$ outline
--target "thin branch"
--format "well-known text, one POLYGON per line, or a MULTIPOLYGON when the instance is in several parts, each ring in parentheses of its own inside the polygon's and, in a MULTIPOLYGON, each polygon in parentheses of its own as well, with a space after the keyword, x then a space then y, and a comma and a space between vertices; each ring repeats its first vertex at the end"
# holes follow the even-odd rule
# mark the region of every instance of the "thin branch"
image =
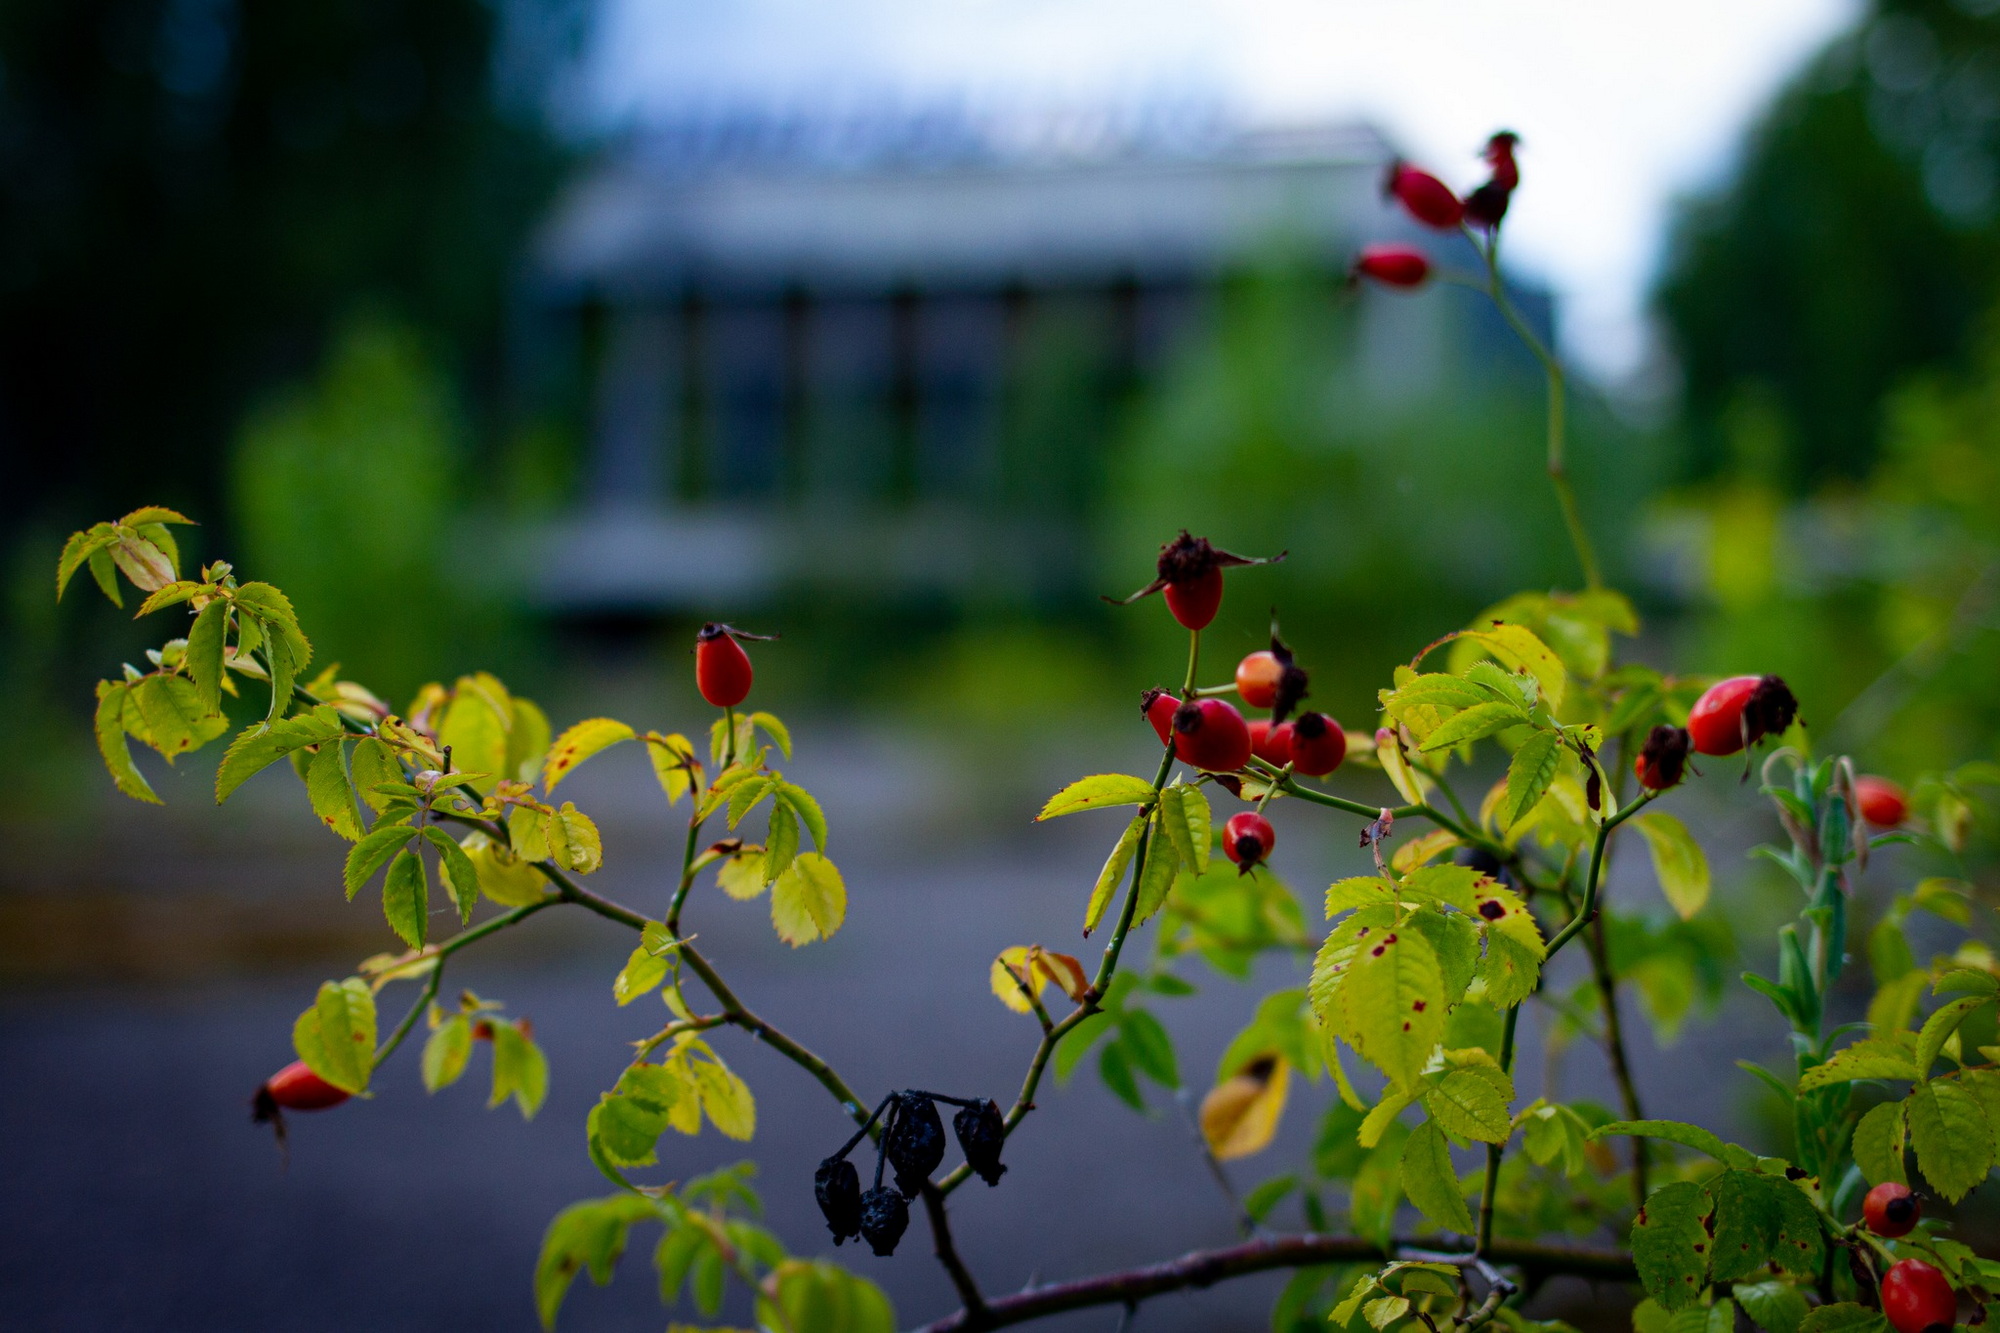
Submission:
POLYGON ((435 998, 440 987, 444 963, 444 956, 438 956, 435 960, 420 994, 391 1034, 374 1056, 374 1066, 378 1067, 398 1049, 413 1028, 418 1017, 435 998))
POLYGON ((987 1307, 978 1285, 956 1250, 950 1227, 944 1196, 937 1185, 926 1180, 921 1193, 933 1237, 935 1256, 946 1271, 959 1295, 969 1327, 980 1327, 983 1313, 987 1307))
MULTIPOLYGON (((1038 1287, 988 1301, 976 1320, 964 1309, 926 1326, 922 1333, 956 1333, 971 1329, 992 1329, 1025 1322, 1071 1310, 1109 1304, 1135 1304, 1156 1295, 1191 1288, 1205 1288, 1221 1281, 1260 1272, 1330 1263, 1383 1261, 1409 1248, 1440 1250, 1448 1247, 1436 1239, 1395 1242, 1388 1251, 1360 1237, 1305 1234, 1260 1239, 1224 1249, 1194 1252, 1168 1262, 1038 1287)), ((1495 1243, 1487 1254, 1491 1262, 1521 1269, 1531 1280, 1560 1274, 1623 1283, 1637 1280, 1629 1253, 1503 1241, 1495 1243)))

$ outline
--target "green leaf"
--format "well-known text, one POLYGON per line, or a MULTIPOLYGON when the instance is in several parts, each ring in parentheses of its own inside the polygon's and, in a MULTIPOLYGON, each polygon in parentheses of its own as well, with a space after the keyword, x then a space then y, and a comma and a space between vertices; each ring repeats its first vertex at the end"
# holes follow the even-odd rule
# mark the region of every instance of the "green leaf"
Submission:
POLYGON ((1694 1303, 1705 1283, 1709 1236, 1703 1224, 1710 1203, 1700 1187, 1688 1181, 1675 1181, 1654 1192, 1641 1209, 1631 1230, 1631 1250, 1643 1288, 1661 1307, 1671 1312, 1694 1303))
POLYGON ((425 942, 428 922, 428 885, 423 863, 414 851, 404 850, 397 853, 390 863, 383 887, 383 910, 389 925, 402 940, 412 948, 421 948, 425 942))
POLYGON ((1460 641, 1470 640, 1489 652, 1511 670, 1524 671, 1534 677, 1550 711, 1555 712, 1561 708, 1565 692, 1567 672, 1561 660, 1539 637, 1522 625, 1511 623, 1495 623, 1460 634, 1460 641))
POLYGON ((228 604, 219 597, 208 603, 196 616, 189 632, 185 663, 205 714, 219 713, 223 672, 224 640, 228 604))
POLYGON ((1665 897, 1683 921, 1691 919, 1707 901, 1711 890, 1710 872, 1703 850, 1679 819, 1660 811, 1650 811, 1634 817, 1630 822, 1643 834, 1647 842, 1655 872, 1665 897))
POLYGON ((468 924, 479 897, 479 880, 476 866, 460 845, 442 830, 435 827, 426 827, 422 833, 436 850, 440 859, 440 876, 444 886, 458 909, 462 924, 468 924))
POLYGON ((216 788, 218 803, 222 802, 255 773, 297 750, 341 736, 345 729, 332 705, 321 705, 304 714, 279 721, 255 723, 241 732, 225 752, 217 773, 216 788))
POLYGON ((1131 820, 1107 859, 1095 883, 1087 905, 1083 932, 1087 937, 1098 925, 1136 851, 1140 837, 1146 825, 1146 816, 1140 815, 1131 820))
POLYGON ((896 1315, 886 1295, 873 1283, 850 1273, 830 1262, 792 1259, 779 1264, 772 1275, 777 1290, 776 1309, 766 1290, 756 1303, 759 1327, 787 1329, 794 1333, 895 1333, 896 1315))
POLYGON ((1350 1222, 1354 1233, 1370 1239, 1386 1251, 1392 1235, 1402 1194, 1401 1177, 1401 1157, 1410 1131, 1399 1123, 1387 1126, 1379 1143, 1362 1162, 1350 1190, 1350 1222))
POLYGON ((1252 1220, 1261 1224, 1282 1201, 1299 1188, 1301 1182, 1297 1175, 1285 1174, 1262 1182, 1246 1193, 1243 1198, 1243 1210, 1252 1220))
POLYGON ((546 1058, 540 1049, 514 1022, 489 1017, 494 1050, 493 1087, 488 1106, 497 1107, 510 1096, 514 1099, 524 1119, 532 1119, 545 1099, 548 1081, 548 1068, 546 1058))
POLYGON ((1704 1153, 1728 1165, 1746 1153, 1741 1149, 1731 1150, 1731 1146, 1707 1129, 1683 1122, 1664 1120, 1640 1120, 1636 1121, 1615 1121, 1601 1126, 1592 1131, 1590 1137, 1596 1139, 1617 1135, 1643 1136, 1675 1143, 1704 1153))
POLYGON ((1505 823, 1510 827, 1517 823, 1538 804, 1552 783, 1560 767, 1561 749, 1557 735, 1549 731, 1537 731, 1516 751, 1509 766, 1506 782, 1505 823))
POLYGON ((1764 1333, 1799 1333, 1800 1327, 1810 1308, 1803 1294, 1792 1284, 1775 1280, 1756 1283, 1737 1283, 1733 1288, 1734 1299, 1764 1333))
POLYGON ((668 961, 642 944, 634 949, 614 981, 613 992, 617 1002, 621 1007, 660 986, 668 973, 668 961))
POLYGON ((1325 914, 1329 920, 1346 911, 1367 906, 1390 903, 1396 901, 1396 889, 1389 880, 1373 876, 1349 878, 1334 882, 1328 889, 1325 902, 1325 914))
POLYGON ((1110 1091, 1134 1110, 1145 1111, 1144 1100, 1133 1072, 1129 1056, 1122 1041, 1115 1040, 1106 1044, 1099 1052, 1099 1076, 1110 1091))
POLYGON ((1435 953, 1419 932, 1391 928, 1370 940, 1363 939, 1341 988, 1353 1047, 1399 1086, 1413 1088, 1441 1038, 1446 1014, 1442 978, 1435 953))
POLYGON ((1905 1144, 1904 1106, 1902 1102, 1886 1102, 1877 1105, 1864 1114, 1854 1130, 1852 1141, 1852 1155, 1867 1181, 1872 1185, 1887 1181, 1908 1184, 1904 1162, 1905 1144))
POLYGON ((549 748, 541 770, 545 791, 553 792, 561 781, 587 760, 615 745, 634 739, 636 734, 629 725, 609 718, 600 717, 581 721, 568 728, 549 748))
POLYGON ((1473 706, 1453 715, 1433 730, 1420 747, 1425 754, 1486 738, 1510 727, 1521 725, 1529 720, 1524 711, 1511 703, 1493 701, 1473 706))
POLYGON ((1456 913, 1447 914, 1433 909, 1423 909, 1411 914, 1406 923, 1424 935, 1438 958, 1445 1002, 1448 1008, 1462 999, 1476 972, 1480 956, 1480 934, 1468 916, 1456 913))
POLYGON ((1499 1144, 1508 1140, 1513 1126, 1509 1107, 1513 1096, 1512 1084, 1505 1072, 1494 1066, 1473 1065, 1450 1070, 1424 1096, 1425 1107, 1442 1129, 1461 1138, 1499 1144))
POLYGON ((767 886, 780 876, 798 853, 800 840, 798 820, 789 804, 781 799, 774 803, 769 813, 761 875, 763 884, 767 886))
POLYGON ((1798 1091, 1808 1092, 1837 1083, 1866 1079, 1914 1080, 1918 1078, 1917 1067, 1907 1046, 1883 1039, 1869 1039, 1858 1042, 1835 1053, 1824 1063, 1805 1071, 1798 1079, 1798 1091))
POLYGON ((817 800, 805 789, 785 779, 777 789, 777 797, 797 817, 813 840, 814 848, 823 853, 827 851, 828 823, 817 800))
POLYGON ((438 727, 438 744, 452 748, 452 765, 457 770, 490 775, 475 784, 475 791, 486 794, 506 771, 513 712, 510 695, 495 677, 483 673, 459 678, 454 685, 451 700, 438 727))
POLYGON ((73 533, 67 540, 60 555, 57 573, 57 601, 61 599, 68 583, 77 571, 105 548, 117 536, 114 527, 108 523, 99 523, 91 528, 73 533))
POLYGON ((1840 1302, 1820 1306, 1810 1311, 1798 1324, 1798 1333, 1887 1333, 1888 1323, 1878 1311, 1852 1302, 1840 1302))
POLYGON ((1590 1128, 1575 1111, 1564 1105, 1540 1104, 1524 1112, 1521 1125, 1524 1149, 1531 1160, 1542 1166, 1551 1167, 1560 1162, 1565 1175, 1573 1177, 1582 1174, 1589 1164, 1585 1150, 1590 1128))
POLYGON ((1163 789, 1160 794, 1160 822, 1182 864, 1199 873, 1207 869, 1212 841, 1212 816, 1209 803, 1198 787, 1178 782, 1163 789))
POLYGON ((1814 1278, 1821 1272, 1825 1249, 1819 1215, 1813 1203, 1802 1189, 1786 1180, 1776 1192, 1779 1214, 1778 1236, 1773 1258, 1785 1272, 1814 1278))
POLYGON ((1796 1188, 1767 1176, 1730 1168, 1708 1181, 1706 1188, 1713 1210, 1713 1245, 1710 1257, 1710 1272, 1714 1281, 1732 1281, 1749 1275, 1766 1265, 1776 1246, 1780 1215, 1776 1190, 1796 1188))
POLYGON ((794 947, 819 939, 829 938, 842 926, 846 908, 846 893, 843 880, 833 862, 815 852, 799 854, 771 887, 772 920, 779 937, 794 947))
POLYGON ((1156 833, 1145 842, 1145 861, 1140 874, 1133 920, 1135 925, 1142 924, 1149 919, 1163 906, 1181 868, 1181 862, 1172 842, 1156 833))
POLYGON ((758 711, 751 714, 749 720, 754 726, 763 730, 778 747, 784 758, 788 761, 792 758, 792 743, 788 729, 776 716, 767 712, 758 711))
POLYGON ((339 982, 327 981, 320 987, 314 1005, 301 1014, 293 1028, 294 1047, 302 1061, 325 1081, 354 1094, 366 1090, 373 1068, 377 1029, 374 999, 366 983, 358 977, 339 982))
POLYGON ((540 823, 547 850, 547 858, 562 869, 585 875, 595 872, 602 865, 602 847, 600 835, 593 821, 575 808, 573 803, 565 802, 560 809, 542 818, 540 823))
POLYGON ((227 719, 202 705, 199 692, 191 681, 179 675, 156 674, 144 677, 132 687, 132 695, 147 729, 149 743, 171 763, 181 755, 190 752, 218 736, 227 727, 227 719))
POLYGON ((389 804, 390 798, 377 792, 376 787, 383 783, 403 783, 408 779, 400 763, 386 744, 373 737, 366 737, 355 743, 350 756, 349 767, 354 790, 369 807, 378 813, 389 804))
POLYGON ((117 569, 107 548, 108 544, 89 551, 88 565, 94 580, 114 606, 123 607, 122 595, 117 582, 117 569))
POLYGON ((1086 777, 1072 783, 1051 797, 1037 817, 1038 821, 1090 810, 1094 810, 1129 804, 1151 806, 1156 794, 1152 784, 1144 779, 1122 774, 1105 774, 1086 777))
POLYGON ((1437 1124, 1426 1121, 1410 1133, 1402 1148, 1399 1169, 1399 1178, 1403 1191, 1428 1220, 1444 1230, 1470 1236, 1473 1231, 1473 1222, 1451 1160, 1449 1143, 1437 1124))
POLYGON ((1404 710, 1420 707, 1461 709, 1480 705, 1491 701, 1492 695, 1477 685, 1450 674, 1442 673, 1424 673, 1411 678, 1393 692, 1385 702, 1385 709, 1399 718, 1404 710))
POLYGON ((456 1082, 463 1074, 469 1059, 472 1039, 469 1019, 463 1013, 448 1018, 433 1030, 426 1042, 421 1057, 422 1080, 427 1091, 434 1093, 456 1082))
POLYGON ((131 798, 152 804, 163 804, 134 764, 127 741, 124 715, 130 696, 130 686, 123 683, 100 682, 97 688, 98 705, 94 722, 95 736, 100 753, 117 790, 131 798))
POLYGON ((1178 1089, 1181 1083, 1173 1044, 1166 1030, 1152 1014, 1142 1009, 1130 1008, 1120 1013, 1117 1018, 1122 1043, 1134 1068, 1154 1081, 1170 1089, 1178 1089))
POLYGON ((321 742, 308 767, 306 781, 309 799, 315 813, 325 826, 349 842, 357 842, 363 833, 349 780, 343 743, 338 739, 321 742))
POLYGON ((1994 1133, 1977 1098, 1954 1081, 1940 1079, 1917 1085, 1905 1102, 1910 1136, 1923 1177, 1950 1202, 1955 1202, 1983 1180, 1993 1163, 1994 1133))
POLYGON ((1399 894, 1405 901, 1413 897, 1433 899, 1468 913, 1475 912, 1480 893, 1493 885, 1482 883, 1486 877, 1472 867, 1453 865, 1431 865, 1418 868, 1403 877, 1399 894))
POLYGON ((728 827, 734 829, 741 820, 775 788, 780 779, 773 777, 751 777, 737 783, 730 789, 727 802, 728 827))
POLYGON ((362 838, 350 851, 346 860, 344 875, 346 897, 351 900, 376 871, 389 862, 417 832, 409 825, 379 825, 362 838))
POLYGON ((660 1218, 659 1206, 644 1196, 624 1192, 607 1198, 570 1205, 555 1217, 545 1234, 534 1279, 536 1307, 544 1328, 552 1330, 562 1301, 576 1274, 587 1269, 598 1286, 609 1283, 615 1263, 623 1253, 631 1224, 640 1220, 660 1218))
POLYGON ((1914 1065, 1918 1077, 1927 1078, 1945 1042, 1971 1011, 1992 1002, 1989 996, 1972 995, 1960 998, 1942 1006, 1927 1018, 1917 1038, 1914 1065))

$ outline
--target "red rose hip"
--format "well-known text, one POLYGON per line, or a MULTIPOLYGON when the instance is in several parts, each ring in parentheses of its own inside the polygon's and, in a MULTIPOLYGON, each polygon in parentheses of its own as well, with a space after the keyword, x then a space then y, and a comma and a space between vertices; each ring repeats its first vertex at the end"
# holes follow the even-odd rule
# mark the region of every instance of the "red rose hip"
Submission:
POLYGON ((1462 202, 1443 182, 1431 174, 1399 161, 1391 164, 1385 182, 1385 193, 1395 198, 1418 221, 1441 230, 1455 229, 1460 225, 1464 211, 1462 202))
POLYGON ((1235 672, 1235 688, 1245 704, 1259 708, 1270 708, 1276 699, 1286 666, 1274 652, 1266 650, 1248 654, 1239 663, 1235 672))
POLYGON ((1268 820, 1254 811, 1243 811, 1234 815, 1226 822, 1223 837, 1223 848, 1230 861, 1239 865, 1245 872, 1268 857, 1275 841, 1275 832, 1268 820))
POLYGON ((1949 1282, 1938 1268, 1918 1259, 1902 1259, 1891 1266, 1880 1283, 1883 1313, 1897 1333, 1930 1333, 1934 1330, 1950 1330, 1956 1322, 1957 1300, 1949 1282))
POLYGON ((1307 776, 1318 777, 1330 774, 1340 766, 1346 754, 1346 736, 1339 724, 1325 713, 1305 712, 1293 722, 1290 746, 1293 766, 1296 772, 1307 776))
POLYGON ((751 690, 754 672, 747 654, 737 641, 738 632, 729 626, 711 622, 703 625, 697 636, 696 657, 696 682, 700 693, 710 705, 729 709, 742 702, 751 690))
POLYGON ((1233 566, 1271 563, 1284 558, 1283 554, 1269 559, 1243 557, 1214 547, 1206 538, 1193 537, 1184 529, 1176 539, 1160 548, 1155 580, 1125 599, 1105 598, 1115 604, 1127 604, 1161 591, 1174 618, 1191 631, 1200 631, 1213 621, 1223 595, 1222 569, 1233 566))
POLYGON ((1716 683, 1701 696, 1690 711, 1688 729, 1695 752, 1716 756, 1730 755, 1769 736, 1780 734, 1791 725, 1797 714, 1797 702, 1781 678, 1771 675, 1734 677, 1716 683))
POLYGON ((1873 1187, 1863 1200, 1863 1221, 1873 1233, 1886 1238, 1898 1238, 1909 1233, 1922 1217, 1921 1201, 1907 1185, 1891 1181, 1886 1181, 1873 1187))
POLYGON ((1680 783, 1683 778, 1691 742, 1688 730, 1661 723, 1653 728, 1634 762, 1634 772, 1643 787, 1655 791, 1664 791, 1680 783))
POLYGON ((1223 573, 1220 567, 1211 567, 1179 583, 1170 582, 1164 589, 1164 598, 1174 618, 1191 631, 1208 627, 1218 612, 1224 589, 1223 573))
POLYGON ((1141 705, 1142 712, 1159 737, 1163 745, 1171 743, 1174 716, 1182 701, 1177 696, 1162 689, 1151 689, 1142 694, 1141 705))
POLYGON ((1210 771, 1226 772, 1242 768, 1251 755, 1251 740, 1249 730, 1239 712, 1231 705, 1221 700, 1211 698, 1189 701, 1181 704, 1174 716, 1174 740, 1176 757, 1194 767, 1210 771))
POLYGON ((271 1076, 259 1089, 259 1102, 267 1098, 274 1107, 296 1111, 313 1111, 330 1108, 348 1100, 352 1094, 329 1083, 314 1072, 303 1061, 295 1061, 271 1076))
POLYGON ((1412 247, 1397 245, 1374 245, 1363 248, 1351 269, 1354 276, 1369 279, 1385 286, 1403 289, 1413 289, 1421 286, 1431 277, 1431 264, 1426 254, 1412 247))
POLYGON ((1861 815, 1869 824, 1884 828, 1897 828, 1908 818, 1908 798, 1900 785, 1888 779, 1871 775, 1863 775, 1856 778, 1854 788, 1861 815))
POLYGON ((1281 768, 1292 761, 1292 743, 1293 727, 1291 723, 1281 723, 1274 725, 1267 719, 1256 719, 1248 723, 1253 755, 1274 767, 1281 768))

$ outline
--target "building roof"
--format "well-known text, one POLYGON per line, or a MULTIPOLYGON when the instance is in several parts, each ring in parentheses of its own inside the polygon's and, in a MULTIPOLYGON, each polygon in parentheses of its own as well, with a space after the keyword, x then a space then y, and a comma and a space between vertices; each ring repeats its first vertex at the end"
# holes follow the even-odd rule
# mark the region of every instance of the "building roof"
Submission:
POLYGON ((1101 134, 1093 138, 980 135, 971 128, 889 138, 879 151, 856 151, 854 138, 825 133, 657 133, 614 151, 575 183, 556 208, 537 246, 540 278, 559 290, 632 294, 694 289, 754 292, 794 286, 833 291, 1064 284, 1125 276, 1144 281, 1207 277, 1276 235, 1337 260, 1355 244, 1359 228, 1394 226, 1379 202, 1376 182, 1392 150, 1366 125, 1320 125, 1284 130, 1163 136, 1101 134))

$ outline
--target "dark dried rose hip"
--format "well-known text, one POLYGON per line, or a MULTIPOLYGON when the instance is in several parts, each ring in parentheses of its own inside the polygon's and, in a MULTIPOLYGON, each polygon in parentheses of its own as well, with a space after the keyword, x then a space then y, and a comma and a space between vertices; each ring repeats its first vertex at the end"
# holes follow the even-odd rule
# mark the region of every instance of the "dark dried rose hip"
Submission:
POLYGON ((1005 1125, 996 1102, 989 1100, 960 1110, 954 1117, 953 1128, 968 1166, 991 1186, 995 1186, 1007 1168, 999 1159, 1005 1138, 1005 1125))
POLYGON ((821 1162, 815 1174, 815 1197, 828 1224, 835 1245, 839 1246, 844 1240, 861 1234, 861 1192, 858 1173, 854 1165, 844 1157, 830 1157, 821 1162))
POLYGON ((896 1173, 896 1185, 906 1199, 914 1197, 943 1160, 946 1144, 943 1124, 935 1105, 929 1098, 913 1092, 897 1094, 894 1116, 883 1138, 883 1152, 896 1173))
POLYGON ((1651 790, 1662 791, 1677 785, 1683 780, 1686 760, 1691 747, 1691 737, 1686 729, 1661 723, 1652 729, 1634 763, 1634 771, 1641 785, 1651 790))
POLYGON ((860 1197, 859 1233, 868 1243, 876 1257, 892 1256, 909 1223, 908 1207, 903 1197, 893 1186, 875 1186, 860 1197))

